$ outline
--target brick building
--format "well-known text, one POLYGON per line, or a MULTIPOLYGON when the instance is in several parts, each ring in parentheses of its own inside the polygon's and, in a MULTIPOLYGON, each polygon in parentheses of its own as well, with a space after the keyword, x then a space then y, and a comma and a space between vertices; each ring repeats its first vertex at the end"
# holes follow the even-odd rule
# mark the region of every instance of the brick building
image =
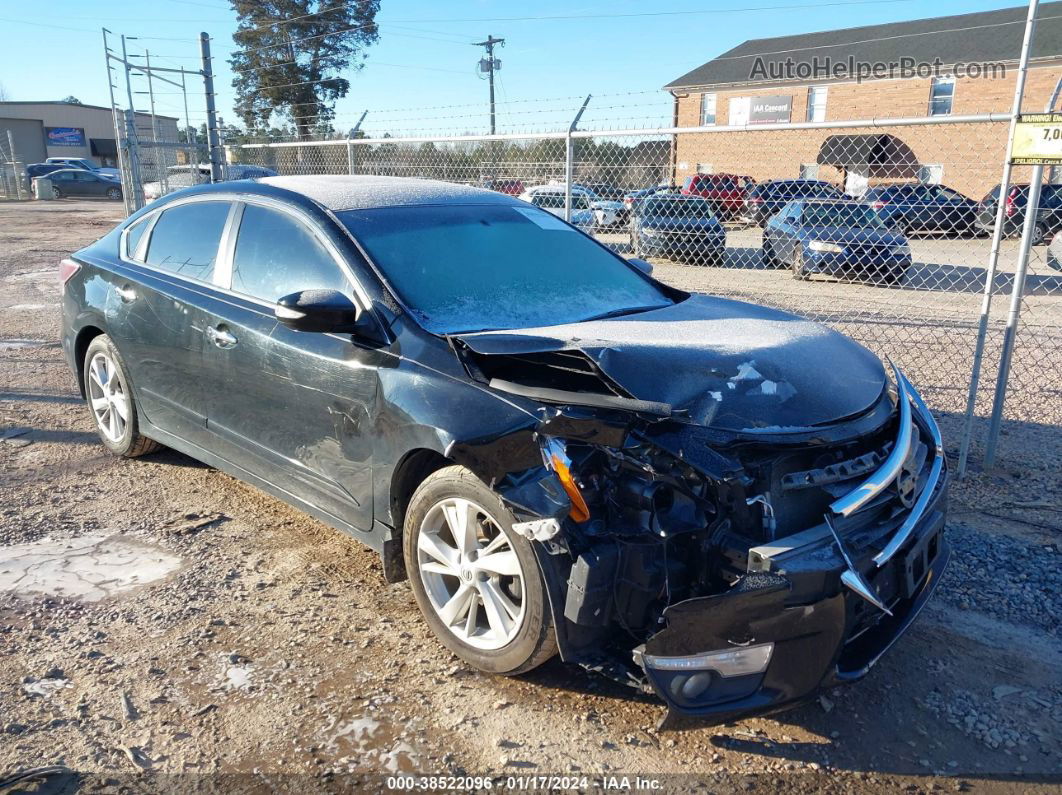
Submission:
MULTIPOLYGON (((869 184, 900 181, 939 182, 978 198, 998 182, 1006 147, 1006 121, 908 126, 827 127, 807 129, 756 129, 757 125, 770 124, 958 116, 1010 112, 1027 8, 1016 8, 747 41, 664 86, 674 97, 675 126, 720 127, 720 131, 676 135, 673 160, 674 178, 679 184, 696 171, 746 174, 758 180, 804 176, 837 182, 857 196, 869 184), (882 65, 869 75, 864 74, 872 63, 882 65)), ((1062 72, 1062 1, 1040 4, 1023 109, 1042 112, 1062 72)), ((1016 169, 1015 179, 1028 178, 1026 169, 1016 169)))

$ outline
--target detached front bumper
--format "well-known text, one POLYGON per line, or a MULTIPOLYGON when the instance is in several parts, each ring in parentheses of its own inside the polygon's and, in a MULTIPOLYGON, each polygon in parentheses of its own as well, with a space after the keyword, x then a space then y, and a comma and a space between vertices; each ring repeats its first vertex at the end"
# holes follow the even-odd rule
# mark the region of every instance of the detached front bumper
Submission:
POLYGON ((854 564, 889 605, 891 616, 879 611, 840 583, 848 564, 834 546, 828 530, 803 533, 796 546, 778 550, 779 573, 751 575, 746 587, 718 595, 687 600, 665 610, 666 628, 650 638, 635 656, 656 692, 674 712, 722 721, 797 705, 825 687, 860 680, 909 627, 937 588, 951 553, 943 535, 945 490, 943 483, 929 511, 911 534, 903 550, 878 570, 870 552, 854 564), (728 676, 710 668, 711 658, 698 668, 698 657, 709 650, 739 649, 773 644, 767 666, 760 672, 727 671, 728 676), (679 667, 681 658, 692 659, 692 667, 679 667))

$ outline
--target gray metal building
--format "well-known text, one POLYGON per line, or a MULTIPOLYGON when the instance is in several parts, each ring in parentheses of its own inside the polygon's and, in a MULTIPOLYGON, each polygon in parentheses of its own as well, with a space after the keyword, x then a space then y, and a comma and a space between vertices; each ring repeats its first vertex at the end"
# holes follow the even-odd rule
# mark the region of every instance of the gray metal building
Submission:
MULTIPOLYGON (((41 162, 48 157, 81 157, 89 159, 101 166, 117 166, 117 146, 111 109, 107 107, 54 101, 29 102, 7 101, 0 103, 0 147, 10 156, 6 131, 10 130, 14 138, 15 158, 22 164, 41 162)), ((178 141, 178 118, 156 115, 160 141, 178 141)), ((153 137, 150 114, 136 113, 136 125, 139 136, 148 141, 153 137)))

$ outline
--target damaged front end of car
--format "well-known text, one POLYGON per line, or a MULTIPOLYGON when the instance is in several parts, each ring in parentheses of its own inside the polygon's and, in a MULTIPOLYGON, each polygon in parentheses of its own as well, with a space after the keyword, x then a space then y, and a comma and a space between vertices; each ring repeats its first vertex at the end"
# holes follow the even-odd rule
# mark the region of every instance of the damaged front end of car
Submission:
POLYGON ((536 403, 537 422, 506 436, 453 444, 447 455, 473 469, 504 498, 518 520, 513 529, 532 541, 548 591, 562 658, 661 697, 672 712, 719 720, 792 706, 824 687, 861 678, 913 620, 938 583, 949 554, 943 534, 947 473, 939 429, 924 402, 899 370, 868 409, 830 425, 756 433, 717 429, 665 404, 634 399, 587 358, 573 353, 519 354, 517 363, 529 372, 564 371, 563 378, 507 380, 513 356, 492 360, 456 345, 472 376, 509 395, 536 403))

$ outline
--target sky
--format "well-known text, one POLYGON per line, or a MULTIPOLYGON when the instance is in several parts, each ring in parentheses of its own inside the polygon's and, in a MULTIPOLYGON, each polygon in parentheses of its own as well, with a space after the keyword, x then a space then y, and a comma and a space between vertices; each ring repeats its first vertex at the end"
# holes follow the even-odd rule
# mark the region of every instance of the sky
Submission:
MULTIPOLYGON (((407 134, 485 132, 488 124, 488 84, 475 73, 483 49, 471 45, 491 34, 507 41, 496 53, 503 63, 497 82, 499 131, 556 128, 555 120, 571 116, 587 94, 593 94, 582 128, 601 120, 631 119, 631 125, 653 118, 666 122, 670 106, 661 86, 745 40, 1016 6, 1016 0, 853 0, 656 0, 538 0, 534 3, 493 0, 381 0, 379 42, 369 48, 365 69, 347 76, 352 83, 349 95, 337 104, 336 129, 348 130, 367 108, 365 131, 407 134)), ((0 0, 0 85, 9 100, 56 100, 72 94, 86 104, 109 105, 100 26, 127 36, 130 53, 151 52, 153 65, 198 68, 198 33, 211 34, 218 109, 227 122, 237 122, 228 58, 236 16, 225 0, 48 0, 47 4, 0 0)), ((157 113, 183 116, 181 96, 170 86, 156 85, 157 113)), ((201 87, 189 96, 191 122, 197 126, 206 118, 201 87)), ((147 95, 134 95, 138 110, 148 108, 147 95)), ((146 80, 136 77, 133 91, 147 91, 146 80)), ((120 53, 117 36, 111 45, 120 53)))

